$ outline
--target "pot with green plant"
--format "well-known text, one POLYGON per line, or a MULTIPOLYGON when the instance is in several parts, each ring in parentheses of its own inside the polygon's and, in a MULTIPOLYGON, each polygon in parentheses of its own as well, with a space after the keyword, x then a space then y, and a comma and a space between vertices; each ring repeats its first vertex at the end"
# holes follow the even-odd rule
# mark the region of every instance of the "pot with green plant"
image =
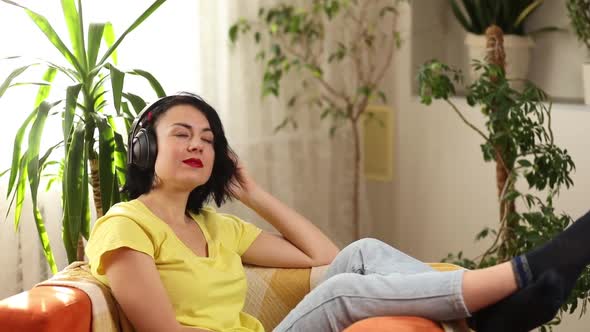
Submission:
POLYGON ((566 6, 571 25, 579 41, 585 46, 586 54, 586 59, 582 66, 583 79, 584 85, 584 100, 586 105, 590 105, 590 1, 586 0, 568 0, 566 6))
MULTIPOLYGON (((35 223, 46 259, 53 273, 57 272, 57 267, 45 228, 45 223, 39 210, 37 195, 41 180, 53 166, 54 178, 62 182, 62 238, 70 262, 84 259, 83 238, 88 238, 90 225, 90 198, 94 201, 97 216, 101 216, 109 207, 123 199, 118 189, 125 184, 126 154, 123 138, 135 115, 147 104, 142 97, 124 90, 126 74, 141 77, 147 80, 158 96, 164 96, 165 92, 157 80, 148 72, 137 69, 125 72, 117 68, 117 49, 126 36, 136 28, 166 1, 156 0, 116 39, 111 23, 90 23, 88 27, 83 24, 82 1, 61 0, 65 23, 71 44, 66 46, 63 36, 57 34, 52 25, 45 17, 11 0, 0 0, 5 4, 21 8, 63 56, 63 64, 37 59, 33 63, 16 68, 0 85, 0 98, 9 88, 31 84, 39 86, 36 98, 31 101, 32 111, 17 131, 13 147, 12 167, 0 175, 9 174, 7 197, 10 201, 9 212, 15 202, 15 225, 18 229, 27 182, 31 193, 35 223), (46 119, 51 116, 58 116, 62 121, 64 137, 41 155, 39 151, 46 119), (63 99, 49 101, 48 97, 56 75, 60 75, 72 81, 62 94, 63 99), (17 82, 20 75, 34 67, 41 67, 44 73, 40 82, 17 82), (22 151, 22 141, 28 131, 27 149, 22 151), (89 182, 92 187, 92 195, 89 191, 89 182), (56 154, 62 147, 64 152, 56 154)), ((1 61, 10 61, 18 57, 12 57, 1 61)))
MULTIPOLYGON (((520 79, 526 79, 528 75, 531 53, 534 43, 531 34, 543 31, 556 29, 551 27, 540 29, 534 32, 526 33, 524 27, 526 20, 543 4, 543 0, 449 0, 454 16, 467 33, 464 41, 467 48, 467 59, 475 59, 483 61, 487 51, 486 40, 484 34, 486 29, 493 24, 499 26, 504 33, 504 43, 507 61, 506 73, 509 78, 520 79)), ((469 81, 475 81, 476 73, 470 64, 466 64, 466 68, 469 68, 469 81)), ((516 87, 522 88, 523 84, 513 80, 513 86, 516 82, 516 87)))
MULTIPOLYGON (((522 91, 512 88, 502 66, 496 63, 486 64, 475 60, 474 67, 481 74, 478 79, 466 88, 466 97, 468 105, 482 113, 485 119, 485 128, 480 128, 469 120, 451 98, 455 93, 457 85, 462 83, 461 72, 435 60, 423 65, 419 71, 419 92, 422 103, 429 105, 436 99, 449 105, 463 123, 473 130, 482 140, 481 148, 484 161, 489 162, 494 161, 505 173, 497 172, 498 203, 500 212, 497 227, 484 229, 476 235, 476 240, 492 237, 491 245, 480 255, 472 259, 464 257, 462 252, 449 254, 444 260, 472 269, 490 266, 503 262, 541 245, 562 231, 573 222, 568 214, 558 212, 553 203, 563 186, 568 188, 574 184, 569 174, 575 170, 574 163, 566 150, 556 145, 551 126, 551 102, 542 90, 527 81, 522 91), (517 182, 525 182, 527 186, 517 186, 517 182), (520 203, 517 210, 515 202, 520 203), (499 174, 506 174, 503 179, 499 174)), ((572 313, 580 308, 580 315, 584 314, 590 299, 590 269, 586 267, 559 314, 553 321, 542 327, 541 331, 550 331, 553 326, 559 324, 564 313, 572 313)))

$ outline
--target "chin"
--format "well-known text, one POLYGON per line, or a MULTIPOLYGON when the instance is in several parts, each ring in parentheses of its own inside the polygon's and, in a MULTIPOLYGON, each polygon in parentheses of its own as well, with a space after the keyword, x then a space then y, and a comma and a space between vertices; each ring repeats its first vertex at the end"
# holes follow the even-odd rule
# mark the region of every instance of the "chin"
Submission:
POLYGON ((197 179, 193 178, 189 178, 179 179, 178 182, 178 187, 182 188, 182 189, 190 192, 200 186, 204 185, 207 182, 202 180, 204 179, 197 179))

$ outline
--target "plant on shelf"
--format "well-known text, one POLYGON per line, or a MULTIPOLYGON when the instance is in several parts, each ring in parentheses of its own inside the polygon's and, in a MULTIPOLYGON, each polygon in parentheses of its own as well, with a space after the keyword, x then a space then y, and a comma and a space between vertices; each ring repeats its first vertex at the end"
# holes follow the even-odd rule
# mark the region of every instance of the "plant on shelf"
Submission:
POLYGON ((579 42, 583 43, 586 49, 586 60, 583 65, 584 98, 587 105, 590 104, 590 63, 589 59, 590 53, 590 1, 586 0, 568 0, 566 6, 571 25, 576 35, 579 42))
MULTIPOLYGON (((505 74, 503 53, 501 41, 500 29, 490 28, 487 33, 491 47, 487 59, 487 63, 475 61, 474 67, 481 74, 478 79, 466 88, 466 100, 469 105, 480 110, 486 120, 484 129, 478 127, 467 119, 459 108, 450 98, 456 92, 456 85, 462 83, 461 72, 435 60, 422 65, 418 77, 421 102, 429 106, 435 100, 441 100, 448 104, 464 123, 482 139, 481 149, 484 161, 496 163, 496 183, 499 206, 499 222, 497 228, 485 228, 476 236, 476 240, 492 237, 491 245, 484 253, 473 259, 465 258, 462 253, 450 254, 444 259, 471 269, 494 265, 526 252, 542 244, 571 224, 572 218, 566 214, 557 212, 552 202, 564 185, 567 189, 574 184, 569 174, 575 170, 575 165, 565 149, 558 147, 555 143, 551 125, 551 102, 543 91, 528 81, 522 91, 513 89, 505 74), (528 183, 528 190, 516 187, 519 180, 528 183), (522 211, 517 211, 516 202, 522 203, 522 211), (542 198, 541 193, 546 193, 546 198, 542 198)), ((590 291, 590 269, 586 269, 556 319, 541 328, 543 332, 560 323, 563 312, 573 313, 581 304, 581 315, 585 313, 590 291)))
POLYGON ((331 119, 331 137, 337 128, 345 124, 351 126, 353 139, 354 176, 352 193, 354 238, 359 238, 359 204, 360 164, 361 160, 360 121, 372 117, 366 110, 369 102, 378 98, 386 103, 386 96, 380 86, 391 63, 394 50, 400 47, 401 39, 396 27, 399 1, 312 0, 307 8, 300 8, 290 4, 279 4, 259 9, 257 22, 241 18, 228 30, 231 41, 235 43, 241 34, 252 33, 254 43, 260 47, 256 59, 264 63, 264 74, 262 78, 262 96, 273 95, 278 98, 280 91, 280 83, 288 73, 294 71, 302 76, 300 90, 291 95, 286 108, 292 111, 275 130, 280 130, 289 125, 297 127, 295 112, 298 106, 305 104, 307 109, 321 112, 320 119, 331 119), (344 88, 341 83, 327 78, 329 73, 350 73, 350 79, 344 88), (344 37, 328 42, 326 30, 338 29, 344 37))
POLYGON ((538 0, 461 0, 461 6, 458 0, 449 0, 453 13, 456 18, 466 31, 478 35, 483 35, 488 27, 492 25, 497 25, 503 30, 505 34, 511 34, 525 36, 524 24, 527 18, 539 8, 544 1, 538 0))
MULTIPOLYGON (((7 197, 10 201, 9 212, 15 202, 15 228, 19 225, 27 183, 30 189, 33 205, 33 214, 44 254, 53 273, 58 271, 45 227, 45 223, 38 208, 37 196, 41 178, 48 175, 47 170, 53 166, 58 168, 53 180, 61 180, 63 216, 62 225, 62 236, 69 261, 83 260, 84 254, 82 237, 88 239, 90 224, 90 196, 88 182, 92 185, 93 197, 97 215, 100 216, 114 204, 122 199, 118 189, 125 183, 126 151, 122 138, 123 128, 117 128, 115 119, 122 118, 127 130, 134 117, 147 103, 139 96, 124 90, 125 73, 116 67, 117 55, 116 51, 123 39, 163 4, 165 0, 154 1, 116 40, 111 23, 92 23, 86 28, 83 23, 81 0, 76 3, 72 0, 61 0, 65 23, 68 29, 71 45, 67 46, 45 17, 11 0, 0 0, 6 4, 21 8, 63 56, 64 62, 60 64, 38 59, 31 64, 16 68, 0 86, 0 98, 9 88, 31 84, 39 86, 32 111, 17 131, 12 152, 12 167, 2 174, 9 174, 7 197), (63 120, 63 138, 41 155, 39 150, 47 116, 56 116, 63 120), (67 78, 72 82, 63 92, 63 99, 52 101, 47 100, 57 74, 67 78), (41 66, 45 70, 41 81, 32 83, 14 81, 29 68, 41 66), (22 152, 22 141, 28 130, 28 148, 22 152), (59 151, 63 147, 65 153, 52 160, 55 151, 59 151), (100 54, 103 38, 108 49, 100 54), (106 84, 110 81, 111 93, 107 95, 106 84), (107 102, 108 96, 112 96, 112 105, 107 102)), ((159 97, 166 94, 158 82, 150 73, 136 69, 126 73, 146 78, 159 97)), ((7 61, 18 57, 10 57, 7 61)))
MULTIPOLYGON (((454 16, 467 33, 465 38, 468 54, 467 59, 483 60, 486 52, 486 47, 484 33, 489 26, 495 25, 501 28, 505 35, 506 44, 505 48, 509 62, 506 73, 509 78, 515 78, 526 79, 529 71, 530 53, 535 41, 529 36, 543 32, 560 30, 555 27, 546 27, 533 31, 525 32, 524 25, 534 12, 543 4, 544 0, 449 0, 454 16)), ((469 80, 473 81, 477 77, 473 67, 469 67, 470 71, 469 80)), ((516 82, 517 86, 521 87, 520 82, 516 82)))

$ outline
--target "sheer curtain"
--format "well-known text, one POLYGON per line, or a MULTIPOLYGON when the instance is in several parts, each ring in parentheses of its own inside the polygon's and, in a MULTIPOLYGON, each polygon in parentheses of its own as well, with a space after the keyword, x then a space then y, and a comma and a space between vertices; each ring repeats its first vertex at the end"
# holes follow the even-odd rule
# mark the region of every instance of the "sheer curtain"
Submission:
MULTIPOLYGON (((283 120, 289 95, 282 92, 301 88, 298 83, 301 78, 291 74, 282 84, 281 99, 271 97, 261 99, 261 80, 263 73, 262 64, 254 60, 257 50, 251 36, 239 39, 236 45, 231 46, 228 37, 229 26, 240 17, 256 18, 259 6, 267 6, 277 1, 223 1, 201 1, 200 34, 201 46, 201 93, 220 113, 231 145, 238 154, 255 180, 273 194, 311 220, 331 237, 338 245, 343 246, 353 240, 351 195, 353 176, 352 142, 350 132, 346 126, 338 130, 333 139, 329 136, 327 123, 320 121, 319 112, 306 109, 298 110, 298 130, 284 129, 275 134, 273 129, 283 120)), ((221 209, 236 214, 267 229, 272 228, 240 203, 232 202, 221 209)), ((369 213, 365 203, 364 186, 361 186, 361 234, 371 233, 369 213)), ((347 81, 345 74, 342 81, 347 81)))

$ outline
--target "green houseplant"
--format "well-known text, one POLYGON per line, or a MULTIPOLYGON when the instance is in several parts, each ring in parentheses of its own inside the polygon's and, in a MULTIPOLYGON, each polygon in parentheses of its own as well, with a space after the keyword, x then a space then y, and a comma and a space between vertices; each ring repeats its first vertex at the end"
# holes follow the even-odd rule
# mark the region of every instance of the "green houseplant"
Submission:
MULTIPOLYGON (((553 27, 548 27, 526 33, 524 25, 528 18, 543 4, 544 0, 449 0, 454 16, 467 33, 465 40, 469 59, 475 59, 482 60, 486 52, 486 47, 484 33, 487 28, 493 24, 498 26, 504 31, 505 49, 509 62, 507 69, 507 77, 525 79, 528 75, 530 59, 530 51, 534 46, 534 42, 530 35, 544 31, 557 30, 553 27)), ((471 69, 469 79, 474 80, 476 75, 475 71, 471 69)), ((518 81, 516 85, 522 87, 518 81)))
POLYGON ((259 9, 258 20, 239 19, 229 30, 229 38, 234 44, 241 35, 250 34, 259 49, 256 59, 263 62, 262 95, 280 96, 280 82, 292 71, 301 76, 299 91, 291 92, 286 108, 292 111, 275 130, 280 130, 290 125, 297 128, 296 110, 303 108, 313 111, 319 111, 320 118, 331 120, 330 131, 331 137, 340 126, 347 125, 352 129, 353 141, 354 174, 352 196, 354 237, 359 238, 360 164, 361 160, 360 121, 370 119, 372 114, 366 111, 368 103, 378 98, 386 103, 386 95, 379 87, 391 63, 394 50, 401 46, 401 39, 396 27, 399 1, 313 0, 305 3, 306 7, 299 7, 289 4, 279 4, 259 9), (349 88, 345 88, 327 76, 329 72, 350 73, 349 88), (344 37, 332 41, 327 39, 327 30, 338 28, 344 37), (386 60, 378 62, 378 53, 386 60))
POLYGON ((584 96, 585 104, 590 104, 590 62, 589 58, 590 54, 590 1, 584 0, 568 0, 566 6, 571 25, 579 41, 585 46, 587 54, 586 55, 586 60, 583 65, 582 69, 584 86, 584 96))
MULTIPOLYGON (((132 109, 137 113, 146 105, 145 101, 137 95, 124 91, 125 72, 116 68, 117 48, 127 35, 136 28, 166 1, 156 0, 116 39, 111 23, 92 23, 86 28, 83 21, 81 0, 76 3, 72 0, 61 0, 65 23, 68 29, 71 45, 67 46, 45 17, 10 0, 0 0, 6 4, 21 8, 63 56, 63 65, 41 60, 15 69, 0 85, 0 97, 11 87, 27 84, 39 85, 32 111, 17 131, 12 152, 12 167, 3 173, 9 174, 8 192, 6 197, 10 199, 9 212, 15 202, 15 229, 19 224, 27 182, 30 189, 33 205, 33 215, 45 256, 53 273, 58 271, 45 228, 45 224, 37 204, 37 195, 41 178, 52 164, 58 168, 56 176, 62 183, 62 205, 63 209, 62 236, 69 261, 82 260, 84 255, 82 237, 88 239, 90 223, 90 196, 88 183, 92 185, 94 202, 97 215, 101 216, 110 206, 122 199, 118 189, 125 181, 126 150, 122 137, 126 131, 117 127, 115 118, 122 118, 127 128, 134 117, 132 109), (45 122, 48 116, 59 116, 63 121, 63 139, 41 154, 39 150, 45 122), (63 75, 72 81, 64 92, 61 100, 51 101, 47 99, 56 75, 63 75), (35 66, 41 66, 46 69, 40 82, 30 83, 16 82, 20 74, 35 66), (56 160, 51 160, 54 150, 64 147, 65 154, 56 160), (23 153, 21 145, 28 130, 28 147, 23 153), (113 114, 109 114, 108 95, 112 97, 113 114), (107 47, 100 55, 103 38, 107 47), (110 94, 106 89, 110 81, 110 94)), ((166 95, 160 84, 150 73, 140 70, 133 70, 126 73, 146 78, 159 96, 166 95)))
POLYGON ((493 24, 497 25, 503 30, 505 34, 511 34, 525 36, 524 23, 527 18, 539 8, 544 1, 540 0, 461 0, 460 3, 456 0, 449 0, 453 13, 456 18, 466 31, 478 35, 483 35, 486 29, 493 24))
MULTIPOLYGON (((567 151, 556 146, 551 126, 551 103, 546 94, 528 81, 522 91, 513 89, 505 73, 503 52, 499 44, 492 47, 486 63, 475 61, 474 68, 481 73, 478 79, 466 88, 467 103, 474 108, 479 108, 486 120, 484 129, 479 128, 468 120, 450 97, 454 95, 457 85, 462 83, 461 72, 435 60, 422 65, 418 76, 421 101, 428 106, 434 100, 441 100, 448 104, 464 123, 480 136, 483 142, 481 146, 484 160, 496 162, 497 187, 499 200, 500 220, 497 228, 484 228, 476 237, 477 241, 491 236, 491 245, 484 253, 473 259, 464 257, 462 253, 450 254, 444 259, 469 268, 480 268, 497 264, 538 246, 560 232, 573 221, 567 214, 557 212, 552 202, 559 193, 562 186, 569 188, 573 183, 569 175, 576 168, 567 151), (527 182, 529 188, 525 191, 516 186, 518 180, 527 182), (518 201, 526 212, 518 211, 516 207, 518 201), (544 200, 540 193, 546 193, 544 200)), ((557 318, 545 326, 541 327, 542 331, 551 330, 552 326, 559 323, 564 312, 572 313, 580 306, 583 315, 589 302, 590 282, 590 270, 586 268, 557 318)), ((501 34, 493 39, 501 40, 501 34)))

